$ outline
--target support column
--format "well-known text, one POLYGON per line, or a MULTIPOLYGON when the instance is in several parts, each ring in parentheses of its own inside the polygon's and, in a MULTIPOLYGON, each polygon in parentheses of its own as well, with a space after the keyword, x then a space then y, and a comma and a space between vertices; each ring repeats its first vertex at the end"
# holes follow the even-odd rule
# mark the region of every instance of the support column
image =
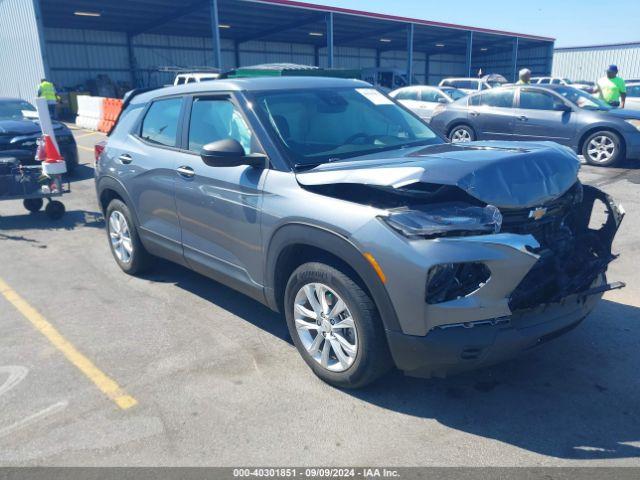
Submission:
POLYGON ((320 47, 316 45, 315 47, 314 45, 314 64, 316 67, 320 67, 320 47))
POLYGON ((131 83, 133 89, 137 88, 136 62, 133 47, 132 41, 134 36, 128 33, 126 38, 127 42, 128 63, 130 79, 131 83))
POLYGON ((518 56, 519 38, 515 37, 513 41, 512 59, 513 69, 513 82, 517 82, 518 80, 518 65, 517 67, 518 60, 518 56))
POLYGON ((375 64, 377 68, 380 68, 381 64, 381 51, 378 49, 376 49, 376 55, 375 64))
POLYGON ((414 43, 414 23, 409 23, 407 30, 407 76, 408 84, 412 86, 413 78, 413 65, 414 49, 413 51, 414 43))
POLYGON ((429 53, 425 53, 425 73, 424 71, 425 79, 425 85, 429 85, 430 69, 430 55, 429 53))
POLYGON ((472 78, 472 62, 473 40, 473 31, 468 32, 466 50, 466 73, 467 77, 472 78))
POLYGON ((326 19, 326 28, 327 50, 327 68, 334 68, 334 44, 333 25, 333 21, 334 17, 333 12, 328 12, 326 19))
POLYGON ((240 46, 239 42, 235 41, 234 44, 234 50, 235 66, 236 68, 240 68, 240 46))
POLYGON ((210 5, 212 36, 213 58, 213 67, 220 69, 222 68, 220 41, 219 28, 218 4, 217 0, 210 0, 210 5))

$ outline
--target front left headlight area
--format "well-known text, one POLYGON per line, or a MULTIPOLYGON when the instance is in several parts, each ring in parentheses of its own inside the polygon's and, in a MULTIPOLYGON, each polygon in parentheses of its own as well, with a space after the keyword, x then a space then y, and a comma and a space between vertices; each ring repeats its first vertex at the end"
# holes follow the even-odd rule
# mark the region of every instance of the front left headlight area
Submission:
POLYGON ((394 230, 411 239, 428 238, 434 238, 446 236, 460 236, 499 233, 502 223, 502 215, 498 208, 492 205, 488 205, 484 207, 470 205, 463 203, 443 203, 425 206, 419 208, 391 210, 388 216, 380 216, 381 220, 394 230))

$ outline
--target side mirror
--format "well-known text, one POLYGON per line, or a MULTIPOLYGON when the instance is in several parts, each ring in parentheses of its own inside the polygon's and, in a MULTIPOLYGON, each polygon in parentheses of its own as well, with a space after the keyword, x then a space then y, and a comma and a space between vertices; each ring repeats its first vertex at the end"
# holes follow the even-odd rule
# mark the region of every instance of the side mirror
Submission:
POLYGON ((266 167, 266 156, 261 154, 255 154, 247 155, 243 147, 237 140, 229 138, 210 143, 204 146, 201 151, 200 155, 204 163, 209 166, 216 167, 234 167, 244 165, 260 168, 266 167))
POLYGON ((571 112, 572 110, 573 109, 569 106, 563 103, 557 103, 555 104, 554 105, 554 111, 567 112, 571 112))

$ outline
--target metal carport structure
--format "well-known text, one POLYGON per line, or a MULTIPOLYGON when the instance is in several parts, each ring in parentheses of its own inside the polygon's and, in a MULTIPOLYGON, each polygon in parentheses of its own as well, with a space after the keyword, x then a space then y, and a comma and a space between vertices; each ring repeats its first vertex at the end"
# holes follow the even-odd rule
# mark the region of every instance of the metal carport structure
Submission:
MULTIPOLYGON (((290 62, 340 68, 393 67, 413 73, 420 83, 436 83, 445 76, 475 76, 479 69, 486 73, 498 73, 512 79, 520 67, 527 66, 537 75, 550 74, 554 39, 544 37, 449 24, 318 5, 288 0, 197 0, 180 4, 172 0, 129 0, 123 3, 104 0, 5 0, 0 6, 0 27, 14 25, 17 35, 0 33, 0 42, 19 42, 22 35, 37 36, 37 41, 30 40, 41 51, 14 55, 0 53, 1 60, 15 71, 25 70, 23 64, 36 56, 39 69, 59 86, 70 87, 93 75, 104 74, 116 80, 138 86, 155 86, 171 81, 170 75, 158 72, 158 66, 192 67, 209 66, 225 69, 265 62, 290 62)), ((33 88, 38 80, 15 74, 9 82, 31 82, 13 89, 22 92, 33 88)), ((12 90, 4 84, 6 79, 0 78, 0 90, 12 90)))

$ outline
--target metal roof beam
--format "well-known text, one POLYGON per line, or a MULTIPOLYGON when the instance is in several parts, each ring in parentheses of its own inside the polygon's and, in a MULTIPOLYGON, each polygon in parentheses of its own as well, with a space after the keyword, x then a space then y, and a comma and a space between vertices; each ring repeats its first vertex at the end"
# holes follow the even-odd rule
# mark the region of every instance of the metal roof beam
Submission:
POLYGON ((254 34, 245 35, 235 40, 239 43, 243 43, 249 41, 257 40, 285 31, 301 27, 324 20, 327 14, 323 13, 315 13, 302 19, 298 20, 260 31, 254 34))
POLYGON ((379 29, 373 31, 356 34, 341 38, 337 38, 335 42, 336 45, 344 45, 356 41, 373 37, 380 36, 387 34, 406 30, 406 24, 399 24, 401 25, 396 25, 379 29))
POLYGON ((174 10, 170 13, 152 22, 147 23, 141 27, 129 32, 130 36, 134 36, 142 34, 176 20, 180 18, 191 14, 205 8, 210 2, 210 0, 198 0, 186 6, 174 10))

